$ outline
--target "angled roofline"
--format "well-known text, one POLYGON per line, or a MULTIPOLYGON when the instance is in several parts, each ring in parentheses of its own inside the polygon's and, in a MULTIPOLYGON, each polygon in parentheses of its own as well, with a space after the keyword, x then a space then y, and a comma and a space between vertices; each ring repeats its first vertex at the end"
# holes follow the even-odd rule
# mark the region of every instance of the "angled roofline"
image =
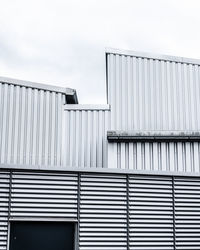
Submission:
POLYGON ((3 83, 15 85, 23 87, 27 87, 35 89, 44 90, 59 93, 61 93, 65 95, 67 99, 67 103, 74 104, 78 104, 78 100, 77 96, 76 91, 75 89, 61 87, 39 83, 28 81, 15 79, 6 77, 1 77, 0 75, 0 82, 3 83))
POLYGON ((196 65, 200 65, 200 59, 198 59, 182 57, 167 55, 157 54, 145 52, 138 52, 134 51, 117 49, 113 48, 105 48, 105 54, 114 54, 127 56, 131 56, 143 58, 161 60, 173 62, 180 63, 192 64, 196 65))

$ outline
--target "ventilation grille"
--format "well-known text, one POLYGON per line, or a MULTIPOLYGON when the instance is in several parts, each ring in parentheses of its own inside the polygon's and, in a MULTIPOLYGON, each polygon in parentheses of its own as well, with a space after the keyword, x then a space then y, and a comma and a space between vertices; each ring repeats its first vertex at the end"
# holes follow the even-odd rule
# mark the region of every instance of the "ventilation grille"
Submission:
POLYGON ((9 194, 10 176, 9 172, 0 172, 0 250, 6 250, 7 248, 7 242, 8 224, 9 204, 9 194))
POLYGON ((80 250, 123 250, 127 249, 127 233, 126 196, 126 176, 95 175, 81 175, 80 204, 80 250))
POLYGON ((175 178, 175 204, 176 226, 176 250, 200 249, 200 178, 175 178))
POLYGON ((153 249, 164 250, 169 250, 173 249, 173 213, 172 182, 171 178, 152 177, 144 176, 131 176, 129 179, 129 201, 130 209, 129 207, 130 221, 130 249, 139 250, 153 249))
POLYGON ((77 218, 77 175, 63 174, 23 173, 19 173, 15 172, 12 176, 11 208, 11 217, 48 217, 77 218))
POLYGON ((74 220, 78 219, 78 226, 79 250, 190 250, 196 250, 200 248, 200 178, 194 177, 169 177, 165 176, 110 174, 79 173, 75 174, 68 173, 29 171, 24 172, 20 171, 6 172, 1 170, 0 177, 0 250, 7 250, 8 221, 11 219, 15 220, 24 219, 28 220, 33 219, 37 220, 46 219, 57 219, 74 220))

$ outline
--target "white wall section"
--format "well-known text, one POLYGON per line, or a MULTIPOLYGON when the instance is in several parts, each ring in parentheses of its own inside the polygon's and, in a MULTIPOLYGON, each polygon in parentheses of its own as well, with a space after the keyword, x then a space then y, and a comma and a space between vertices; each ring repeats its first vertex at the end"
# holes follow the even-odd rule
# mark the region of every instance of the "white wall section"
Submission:
POLYGON ((123 142, 118 143, 109 143, 109 151, 108 155, 109 162, 108 164, 110 168, 129 169, 135 170, 152 171, 164 171, 192 173, 200 173, 200 142, 159 142, 161 143, 155 142, 150 143, 148 142, 131 142, 127 143, 123 142))
POLYGON ((200 66, 194 61, 190 60, 186 61, 171 57, 156 57, 138 53, 133 53, 127 54, 117 51, 107 51, 107 78, 108 102, 111 106, 111 126, 112 130, 187 130, 191 131, 200 129, 200 111, 199 107, 200 103, 200 66))
POLYGON ((107 131, 110 127, 110 113, 108 105, 99 105, 95 107, 95 105, 65 105, 64 115, 64 119, 63 146, 63 166, 76 167, 85 167, 89 168, 91 167, 98 168, 107 167, 107 131))
POLYGON ((51 165, 61 165, 62 114, 65 97, 62 93, 50 92, 51 91, 37 89, 9 84, 0 83, 0 163, 5 164, 51 165))

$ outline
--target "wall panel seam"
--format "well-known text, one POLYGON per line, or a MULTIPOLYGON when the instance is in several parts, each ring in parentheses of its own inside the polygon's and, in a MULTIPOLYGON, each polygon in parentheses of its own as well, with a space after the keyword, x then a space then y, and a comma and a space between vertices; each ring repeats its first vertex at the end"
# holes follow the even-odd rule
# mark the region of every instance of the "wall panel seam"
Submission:
POLYGON ((78 182, 77 197, 77 222, 78 220, 77 227, 77 250, 79 250, 79 245, 80 245, 79 241, 80 227, 80 194, 81 178, 81 174, 79 171, 78 176, 78 182))
POLYGON ((174 180, 174 176, 172 176, 172 197, 173 207, 172 205, 173 209, 173 236, 174 250, 176 250, 176 222, 175 207, 175 193, 174 180))
POLYGON ((129 187, 129 176, 127 173, 126 178, 126 195, 127 193, 126 197, 127 211, 126 210, 127 216, 127 250, 131 249, 130 248, 130 229, 129 225, 130 221, 129 204, 130 206, 129 201, 130 194, 129 187))

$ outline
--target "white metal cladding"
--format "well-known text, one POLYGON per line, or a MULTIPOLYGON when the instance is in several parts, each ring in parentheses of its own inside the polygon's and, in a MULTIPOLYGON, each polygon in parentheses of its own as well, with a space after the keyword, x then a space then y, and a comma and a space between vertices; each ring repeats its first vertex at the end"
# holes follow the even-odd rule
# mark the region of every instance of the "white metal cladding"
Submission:
POLYGON ((97 168, 107 167, 107 142, 106 133, 109 128, 110 120, 110 112, 108 108, 105 109, 104 106, 95 108, 95 106, 79 105, 66 105, 64 112, 64 123, 65 121, 63 136, 63 164, 61 165, 72 167, 99 167, 97 168))
POLYGON ((7 249, 7 245, 8 227, 8 223, 9 205, 9 199, 10 181, 10 174, 9 172, 1 171, 0 174, 0 248, 1 250, 5 250, 7 249))
POLYGON ((126 143, 122 142, 119 143, 109 143, 108 148, 108 155, 109 159, 108 163, 109 167, 115 168, 128 169, 138 170, 155 171, 171 171, 191 173, 200 173, 200 142, 154 142, 150 143, 146 142, 134 142, 136 143, 128 142, 126 143))
POLYGON ((64 94, 15 85, 0 83, 0 163, 13 164, 42 165, 61 165, 61 160, 62 116, 64 100, 64 94))
POLYGON ((18 217, 24 217, 28 218, 32 217, 65 218, 72 218, 77 219, 77 174, 57 174, 39 173, 17 172, 13 172, 12 175, 11 198, 10 216, 15 218, 18 217))
POLYGON ((199 130, 200 128, 200 77, 200 66, 191 60, 181 62, 182 57, 179 60, 171 58, 157 58, 153 59, 152 57, 136 54, 129 55, 112 52, 107 52, 107 77, 108 103, 111 104, 111 129, 114 130, 199 130))
POLYGON ((175 178, 175 205, 176 227, 176 250, 200 249, 200 178, 175 178))
POLYGON ((80 183, 80 209, 79 232, 79 250, 123 250, 127 249, 127 197, 126 176, 122 175, 101 175, 81 174, 80 183))
POLYGON ((130 234, 129 238, 130 242, 130 249, 137 250, 157 249, 160 250, 170 250, 174 249, 174 236, 173 227, 174 229, 173 220, 173 202, 172 185, 172 181, 171 177, 141 176, 129 176, 129 211, 130 215, 129 228, 130 234))
POLYGON ((188 177, 128 174, 90 173, 79 172, 73 173, 62 172, 20 171, 9 171, 1 170, 0 177, 0 249, 4 250, 7 249, 8 232, 8 222, 11 220, 42 220, 47 218, 51 220, 57 219, 62 220, 78 220, 78 229, 79 249, 84 250, 114 250, 118 249, 123 250, 127 249, 132 250, 153 250, 157 249, 162 250, 177 250, 200 249, 200 222, 199 216, 200 200, 200 177, 188 177))

